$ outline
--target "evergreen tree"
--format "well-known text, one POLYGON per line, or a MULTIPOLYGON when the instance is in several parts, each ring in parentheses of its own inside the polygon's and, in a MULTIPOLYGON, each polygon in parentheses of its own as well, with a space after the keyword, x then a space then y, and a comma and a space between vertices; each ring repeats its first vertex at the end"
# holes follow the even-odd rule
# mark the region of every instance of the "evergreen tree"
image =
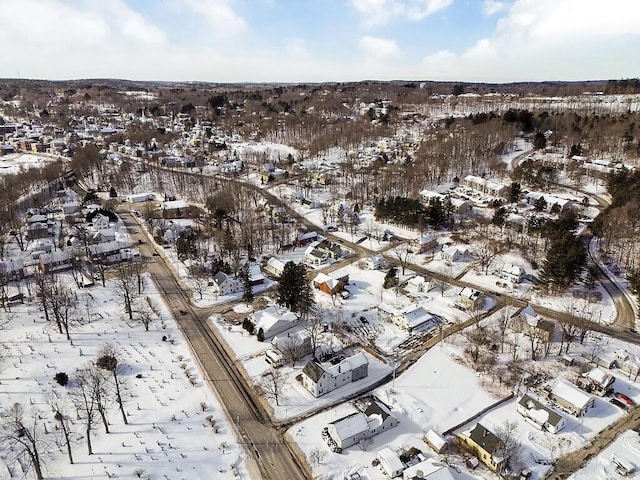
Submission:
POLYGON ((243 299, 248 305, 254 300, 253 289, 249 273, 249 264, 248 262, 242 267, 241 277, 243 284, 243 299))
POLYGON ((308 314, 313 305, 313 291, 304 265, 290 261, 285 264, 283 272, 279 280, 278 295, 278 303, 288 308, 293 311, 298 312, 304 315, 308 314))
POLYGON ((492 223, 497 226, 502 227, 504 224, 506 220, 507 215, 507 211, 505 207, 499 207, 494 213, 492 220, 492 223))
POLYGON ((439 197, 430 197, 426 213, 428 224, 434 228, 437 228, 443 225, 446 221, 446 213, 442 202, 439 197))
POLYGON ((518 201, 521 194, 522 189, 521 188, 521 184, 517 182, 512 182, 510 186, 509 193, 509 202, 514 203, 518 201))
POLYGON ((552 239, 552 240, 542 267, 539 279, 541 283, 551 289, 560 291, 565 289, 576 281, 585 267, 587 258, 587 252, 583 243, 575 236, 570 232, 567 232, 552 239))
POLYGON ((545 135, 541 132, 537 132, 535 135, 533 142, 533 145, 536 150, 540 150, 545 148, 547 144, 547 141, 545 135))
POLYGON ((547 203, 544 197, 545 196, 540 196, 534 203, 534 210, 538 212, 542 212, 546 207, 547 203))
POLYGON ((391 267, 385 276, 383 284, 383 288, 388 289, 396 286, 398 282, 397 273, 397 268, 395 267, 391 267))

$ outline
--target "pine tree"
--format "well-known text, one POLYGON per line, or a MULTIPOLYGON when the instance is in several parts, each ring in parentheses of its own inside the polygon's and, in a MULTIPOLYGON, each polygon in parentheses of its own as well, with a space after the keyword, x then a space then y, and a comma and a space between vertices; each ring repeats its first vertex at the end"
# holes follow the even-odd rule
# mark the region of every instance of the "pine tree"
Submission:
POLYGON ((587 254, 584 244, 575 236, 569 232, 565 232, 564 234, 552 239, 551 243, 541 270, 540 279, 541 283, 554 290, 562 290, 567 288, 577 280, 586 264, 587 254))
POLYGON ((249 273, 249 264, 247 263, 242 267, 241 277, 243 284, 243 299, 248 305, 254 300, 253 289, 249 273))

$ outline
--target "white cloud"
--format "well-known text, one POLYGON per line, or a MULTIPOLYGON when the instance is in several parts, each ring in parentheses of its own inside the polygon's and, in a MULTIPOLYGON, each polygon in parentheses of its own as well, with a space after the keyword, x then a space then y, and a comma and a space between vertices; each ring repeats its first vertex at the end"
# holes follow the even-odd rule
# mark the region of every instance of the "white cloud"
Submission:
POLYGON ((358 46, 367 59, 376 60, 380 60, 395 56, 399 53, 399 49, 396 40, 370 36, 365 36, 359 39, 358 46))
POLYGON ((482 8, 483 12, 486 16, 491 16, 505 9, 507 5, 504 2, 495 0, 484 0, 482 8))
POLYGON ((432 14, 449 6, 453 0, 350 0, 351 5, 362 15, 365 25, 370 26, 376 26, 383 25, 395 18, 411 21, 419 21, 432 14))
POLYGON ((580 0, 517 0, 505 12, 503 17, 498 20, 494 34, 490 38, 482 39, 461 53, 441 51, 424 58, 427 76, 435 75, 439 79, 487 81, 601 79, 631 76, 639 69, 636 50, 640 34, 640 3, 632 0, 609 0, 606 9, 599 2, 580 0))
POLYGON ((181 0, 185 7, 198 14, 203 16, 216 31, 212 33, 221 32, 225 34, 245 31, 247 26, 244 18, 237 13, 232 6, 233 0, 181 0))
POLYGON ((304 39, 297 37, 287 39, 285 46, 285 52, 290 56, 296 58, 307 57, 311 56, 304 39))

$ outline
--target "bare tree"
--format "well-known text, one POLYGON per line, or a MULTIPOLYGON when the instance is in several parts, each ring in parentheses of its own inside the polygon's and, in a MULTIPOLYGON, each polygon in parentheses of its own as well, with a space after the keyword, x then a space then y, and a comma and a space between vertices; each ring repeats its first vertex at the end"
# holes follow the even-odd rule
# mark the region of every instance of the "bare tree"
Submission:
POLYGON ((512 471, 517 471, 520 465, 520 453, 522 448, 519 442, 518 426, 517 422, 508 420, 501 425, 497 427, 495 434, 503 444, 503 457, 506 460, 503 468, 508 465, 512 471))
POLYGON ((482 241, 474 250, 474 256, 480 266, 481 269, 487 276, 489 268, 495 259, 500 253, 500 248, 498 244, 494 242, 482 241))
POLYGON ((326 452, 319 448, 317 448, 312 450, 309 454, 309 459, 311 464, 319 465, 323 463, 326 457, 326 452))
POLYGON ((409 262, 409 258, 411 254, 411 250, 405 245, 399 245, 392 250, 397 259, 400 264, 402 272, 402 275, 405 275, 405 271, 407 266, 409 262))
POLYGON ((312 356, 315 357, 317 352, 323 331, 323 325, 329 313, 324 307, 318 305, 313 309, 313 314, 308 317, 306 321, 305 331, 309 334, 312 346, 312 356))
POLYGON ((510 325, 511 320, 512 316, 512 307, 507 304, 500 312, 497 319, 497 327, 498 335, 500 342, 501 353, 504 353, 504 346, 506 337, 506 333, 510 325))
POLYGON ((16 459, 27 466, 27 470, 33 467, 37 480, 43 480, 43 463, 49 450, 49 446, 45 438, 40 419, 40 413, 36 408, 27 414, 20 403, 15 403, 14 405, 6 409, 2 419, 0 431, 0 444, 5 445, 8 450, 14 452, 16 459))
POLYGON ((114 346, 110 344, 107 344, 100 350, 96 364, 99 367, 111 373, 114 382, 116 398, 124 423, 128 425, 128 421, 124 407, 124 402, 122 392, 125 386, 122 376, 126 367, 122 361, 122 356, 119 350, 114 346))
POLYGON ((66 411, 66 406, 63 401, 59 399, 55 392, 52 391, 48 398, 48 403, 54 413, 54 419, 59 423, 64 439, 64 443, 66 447, 69 460, 72 465, 74 462, 72 452, 72 443, 71 436, 72 432, 70 419, 66 411))
POLYGON ((257 386, 264 394, 268 398, 275 400, 277 406, 279 404, 280 396, 286 384, 286 377, 282 370, 278 369, 272 369, 269 373, 263 375, 257 386))
POLYGON ((76 320, 75 316, 76 302, 76 296, 67 285, 63 284, 59 279, 55 279, 51 284, 51 288, 49 301, 51 310, 61 334, 63 329, 66 336, 67 340, 71 341, 70 334, 70 327, 76 320))
POLYGON ((137 288, 136 290, 137 282, 133 270, 130 264, 122 264, 117 267, 115 280, 116 284, 114 290, 116 294, 122 298, 124 303, 123 305, 125 312, 128 316, 129 320, 133 320, 133 304, 136 296, 137 288))
POLYGON ((155 315, 155 314, 146 302, 139 302, 137 309, 136 307, 135 319, 144 325, 145 331, 149 332, 149 327, 155 315))
POLYGON ((283 342, 280 348, 284 357, 286 361, 291 361, 294 368, 296 363, 300 359, 300 348, 302 344, 301 339, 296 335, 288 336, 283 342))
POLYGON ((93 376, 92 371, 96 369, 91 364, 76 371, 76 382, 74 387, 70 392, 71 399, 77 411, 79 418, 83 420, 84 424, 89 456, 93 454, 91 439, 91 433, 98 420, 99 413, 97 404, 96 391, 94 387, 93 376))

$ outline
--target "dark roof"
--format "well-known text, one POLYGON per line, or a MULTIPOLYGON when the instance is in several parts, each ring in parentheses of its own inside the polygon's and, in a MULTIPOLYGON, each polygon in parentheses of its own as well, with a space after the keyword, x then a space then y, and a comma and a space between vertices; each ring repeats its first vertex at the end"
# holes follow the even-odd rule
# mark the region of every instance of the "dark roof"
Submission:
POLYGON ((323 368, 315 361, 309 361, 305 366, 301 372, 308 377, 313 381, 317 383, 317 382, 322 376, 325 372, 323 368))
POLYGON ((530 396, 525 394, 519 401, 518 403, 528 410, 530 409, 543 410, 548 412, 548 423, 552 425, 557 425, 563 417, 550 408, 542 404, 538 401, 530 396))
POLYGON ((492 455, 503 448, 503 443, 498 437, 478 422, 470 433, 469 438, 486 451, 492 455))
POLYGON ((228 276, 223 272, 219 272, 213 277, 213 281, 218 285, 221 285, 227 280, 228 276))
POLYGON ((368 406, 364 412, 367 417, 378 414, 381 416, 383 422, 386 418, 390 416, 390 412, 386 405, 374 399, 368 406))

